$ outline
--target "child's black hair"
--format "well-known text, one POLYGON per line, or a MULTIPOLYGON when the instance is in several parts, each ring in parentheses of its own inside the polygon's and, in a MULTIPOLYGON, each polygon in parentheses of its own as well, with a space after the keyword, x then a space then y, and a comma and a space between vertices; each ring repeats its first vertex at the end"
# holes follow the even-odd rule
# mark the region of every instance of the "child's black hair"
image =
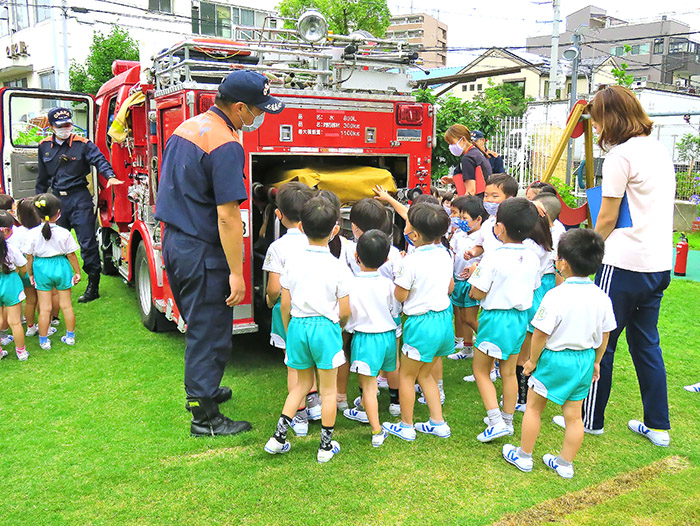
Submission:
POLYGON ((598 271, 602 263, 605 249, 605 243, 601 235, 590 229, 571 229, 564 233, 559 240, 558 249, 558 258, 566 261, 574 274, 576 276, 584 277, 594 274, 598 271))
MULTIPOLYGON (((338 215, 340 218, 340 208, 341 204, 339 199, 337 195, 333 192, 329 190, 321 190, 317 192, 317 196, 323 198, 329 202, 338 209, 338 215)), ((342 244, 340 236, 336 236, 329 241, 328 245, 332 255, 339 259, 342 252, 342 244)))
POLYGON ((418 232, 427 243, 435 242, 445 235, 450 225, 450 218, 441 205, 429 203, 420 203, 417 205, 412 205, 408 210, 408 220, 416 232, 418 232))
POLYGON ((497 173, 489 176, 485 186, 493 185, 501 189, 507 198, 517 196, 519 188, 518 182, 511 176, 505 173, 497 173))
POLYGON ((558 195, 555 187, 549 183, 547 183, 540 181, 534 181, 528 188, 537 192, 536 196, 537 195, 545 194, 558 195))
POLYGON ((51 239, 50 218, 54 217, 61 209, 61 202, 59 198, 50 193, 37 195, 34 201, 34 204, 38 211, 40 219, 44 224, 42 228, 42 234, 45 240, 51 239))
MULTIPOLYGON (((0 231, 0 265, 3 274, 10 274, 12 271, 7 260, 8 252, 8 246, 4 234, 0 231)), ((0 228, 11 228, 14 224, 14 220, 8 212, 4 210, 0 210, 0 228)))
POLYGON ((391 226, 387 212, 383 205, 376 200, 371 198, 364 198, 353 205, 350 212, 350 220, 360 231, 365 232, 374 229, 378 229, 386 232, 391 226))
POLYGON ((544 208, 551 221, 554 222, 560 215, 562 208, 561 202, 557 196, 543 191, 543 192, 534 197, 533 202, 539 202, 544 208))
POLYGON ((356 250, 357 255, 360 261, 369 269, 377 269, 383 265, 386 261, 388 256, 391 244, 389 237, 386 233, 378 229, 371 229, 363 233, 358 240, 356 250))
POLYGON ((480 216, 482 219, 482 223, 486 221, 489 217, 489 213, 485 210, 482 199, 476 196, 469 195, 459 197, 452 202, 452 206, 456 208, 462 213, 467 213, 473 220, 480 216))
POLYGON ((13 226, 14 224, 14 220, 12 216, 5 210, 0 210, 0 228, 8 228, 13 226))
POLYGON ((301 214, 301 221, 304 232, 310 240, 319 240, 328 237, 339 220, 340 216, 339 207, 326 197, 322 196, 318 196, 311 199, 304 204, 301 214))
POLYGON ((538 210, 536 206, 525 198, 514 197, 507 199, 500 204, 496 216, 496 222, 504 225, 507 234, 513 241, 520 242, 531 236, 534 228, 540 218, 538 210))
POLYGON ((553 242, 551 234, 551 230, 548 218, 543 206, 540 208, 533 204, 538 214, 538 218, 529 237, 542 247, 545 251, 549 252, 553 250, 553 242))
POLYGON ((278 208, 283 215, 291 221, 297 223, 301 220, 300 215, 304 204, 315 195, 315 191, 303 183, 292 181, 281 186, 278 191, 275 201, 278 208))
POLYGON ((14 202, 14 198, 12 196, 5 194, 0 194, 0 210, 12 210, 14 202))
POLYGON ((450 191, 445 191, 441 196, 440 205, 444 205, 447 200, 451 203, 454 197, 454 192, 450 191))
POLYGON ((28 229, 32 229, 41 224, 41 220, 38 214, 38 210, 34 203, 34 197, 28 197, 19 201, 17 205, 17 218, 22 226, 28 229))
POLYGON ((427 194, 420 194, 412 200, 412 206, 422 203, 426 203, 439 205, 440 203, 437 197, 427 194))

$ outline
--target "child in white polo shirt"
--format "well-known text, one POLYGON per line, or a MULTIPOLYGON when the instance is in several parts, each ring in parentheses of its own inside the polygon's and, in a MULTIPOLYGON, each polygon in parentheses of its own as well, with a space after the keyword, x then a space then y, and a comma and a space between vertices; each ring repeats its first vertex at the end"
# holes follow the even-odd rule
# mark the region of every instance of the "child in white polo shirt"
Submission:
POLYGON ((360 237, 356 245, 356 261, 361 270, 352 280, 350 300, 351 315, 345 330, 352 334, 351 347, 351 371, 358 373, 361 392, 361 405, 343 410, 348 419, 370 424, 372 429, 372 446, 377 447, 382 445, 387 435, 380 425, 377 398, 377 383, 376 378, 380 370, 390 373, 396 369, 396 318, 400 311, 400 305, 394 296, 394 281, 381 275, 379 269, 387 260, 391 244, 387 234, 377 229, 364 232, 360 237))
MULTIPOLYGON (((283 326, 280 305, 281 290, 280 277, 288 261, 308 247, 308 239, 299 228, 301 211, 305 203, 315 195, 315 191, 304 184, 299 182, 290 182, 280 186, 275 200, 277 207, 275 213, 278 219, 287 230, 285 234, 271 244, 268 248, 262 269, 268 273, 268 278, 266 292, 266 299, 268 306, 272 308, 270 338, 270 345, 283 350, 286 349, 286 332, 283 326)), ((320 402, 315 385, 307 397, 307 403, 302 402, 292 422, 292 428, 298 436, 305 436, 308 431, 308 418, 318 420, 321 416, 320 402)), ((297 381, 296 370, 288 367, 287 378, 288 391, 297 381)))
POLYGON ((523 422, 520 448, 507 444, 502 448, 505 460, 528 473, 532 468, 532 452, 540 430, 541 416, 548 399, 562 406, 566 424, 564 442, 559 456, 545 454, 543 462, 565 479, 574 476, 573 461, 583 441, 582 405, 592 382, 598 379, 600 362, 606 348, 610 331, 617 327, 610 298, 587 277, 597 271, 601 264, 605 245, 601 236, 592 230, 574 229, 561 236, 558 248, 557 270, 565 279, 563 284, 547 292, 533 321, 536 330, 533 335, 530 360, 525 364, 525 374, 530 374, 528 403, 523 422))
POLYGON ((401 423, 384 422, 383 427, 387 432, 405 440, 415 440, 416 430, 446 438, 452 433, 443 418, 438 384, 431 374, 436 361, 454 351, 453 315, 449 295, 454 287, 452 258, 440 241, 450 225, 450 218, 440 205, 422 203, 410 206, 404 235, 415 245, 415 250, 404 258, 395 278, 395 298, 403 303, 404 312, 408 317, 404 325, 399 391, 401 411, 401 423), (430 422, 413 424, 416 378, 422 390, 430 412, 430 422))
POLYGON ((315 368, 318 372, 322 403, 322 422, 321 441, 317 456, 318 462, 328 462, 340 449, 338 443, 332 440, 336 416, 336 382, 337 368, 346 361, 342 347, 341 326, 345 325, 350 314, 349 299, 351 273, 345 264, 331 254, 328 245, 330 239, 338 234, 339 228, 340 211, 338 206, 322 196, 317 196, 306 202, 301 213, 301 228, 308 238, 309 246, 287 263, 280 279, 281 291, 281 315, 287 333, 286 348, 286 365, 297 370, 297 382, 289 392, 274 433, 265 446, 265 451, 272 454, 287 453, 291 447, 285 436, 297 409, 314 383, 315 368))
MULTIPOLYGON (((0 306, 4 312, 8 325, 12 332, 17 358, 21 361, 26 361, 29 355, 25 347, 25 337, 21 321, 22 305, 25 295, 23 288, 22 279, 26 272, 27 260, 20 250, 11 244, 4 237, 11 234, 14 221, 11 215, 3 210, 0 210, 0 306)), ((9 354, 0 347, 0 360, 9 354)))
POLYGON ((517 359, 527 331, 527 311, 531 307, 539 265, 537 256, 523 245, 523 241, 530 236, 539 218, 537 208, 525 198, 510 198, 501 203, 497 212, 494 233, 503 245, 485 254, 469 281, 472 287, 470 293, 472 298, 481 301, 482 312, 480 316, 473 363, 473 371, 482 400, 487 411, 487 429, 476 437, 480 442, 487 442, 505 435, 512 435, 514 431, 512 422, 518 388, 516 373, 517 359), (503 388, 503 415, 499 409, 495 388, 489 376, 495 359, 499 359, 503 388))

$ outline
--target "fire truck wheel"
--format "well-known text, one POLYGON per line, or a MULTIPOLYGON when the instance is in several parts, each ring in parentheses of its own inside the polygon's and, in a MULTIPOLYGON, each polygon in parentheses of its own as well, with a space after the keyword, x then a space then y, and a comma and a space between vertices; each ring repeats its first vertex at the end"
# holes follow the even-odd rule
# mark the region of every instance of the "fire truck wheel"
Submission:
POLYGON ((174 324, 168 321, 164 314, 157 310, 154 304, 152 293, 150 270, 146 250, 142 241, 138 246, 135 259, 134 273, 134 277, 136 292, 138 296, 142 323, 149 330, 155 332, 162 332, 173 330, 174 324))
POLYGON ((114 260, 113 252, 113 248, 115 240, 115 235, 113 234, 111 229, 104 228, 98 228, 97 232, 99 253, 102 266, 102 273, 105 275, 119 275, 118 262, 114 260))

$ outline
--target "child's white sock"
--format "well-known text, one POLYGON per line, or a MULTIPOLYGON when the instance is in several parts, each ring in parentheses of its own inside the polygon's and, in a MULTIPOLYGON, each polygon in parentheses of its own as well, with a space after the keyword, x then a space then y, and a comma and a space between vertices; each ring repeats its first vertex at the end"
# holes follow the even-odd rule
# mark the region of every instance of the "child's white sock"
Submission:
POLYGON ((501 412, 497 407, 496 409, 492 409, 487 411, 487 415, 489 420, 489 424, 490 426, 494 426, 504 421, 502 417, 501 412))
POLYGON ((501 415, 504 422, 507 426, 512 427, 513 425, 513 414, 509 414, 502 411, 501 415))
POLYGON ((526 459, 530 459, 532 458, 532 454, 530 453, 531 454, 526 453, 519 447, 516 452, 516 455, 521 458, 526 459))
POLYGON ((556 463, 563 467, 569 467, 573 464, 572 463, 565 460, 560 456, 557 456, 556 461, 556 463))

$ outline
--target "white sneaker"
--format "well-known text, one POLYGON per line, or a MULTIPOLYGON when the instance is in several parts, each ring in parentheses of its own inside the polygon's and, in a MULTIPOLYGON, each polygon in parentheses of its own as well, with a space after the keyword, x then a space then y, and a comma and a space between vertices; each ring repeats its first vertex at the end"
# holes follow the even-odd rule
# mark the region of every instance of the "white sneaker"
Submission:
POLYGON ((273 436, 268 441, 264 447, 265 451, 271 454, 283 454, 288 452, 291 448, 291 444, 285 440, 284 444, 279 443, 273 436))
POLYGON ((16 354, 19 361, 25 361, 28 359, 29 355, 28 351, 24 350, 23 351, 17 350, 16 349, 16 354))
POLYGON ((361 411, 356 408, 349 409, 343 410, 343 414, 346 418, 363 423, 369 423, 367 415, 365 411, 361 411))
POLYGON ((395 416, 400 416, 401 412, 400 404, 390 404, 388 409, 390 414, 391 415, 397 417, 395 416))
POLYGON ((2 349, 0 349, 0 360, 4 359, 8 354, 8 352, 2 349))
MULTIPOLYGON (((490 426, 490 421, 488 417, 488 416, 483 418, 483 422, 488 426, 490 426)), ((514 426, 512 425, 508 426, 508 424, 505 425, 510 429, 511 433, 509 434, 512 435, 514 434, 514 426)))
POLYGON ((75 338, 73 337, 69 337, 66 335, 65 335, 61 337, 61 341, 66 344, 71 346, 75 345, 75 338))
POLYGON ((388 436, 388 434, 383 428, 380 433, 372 435, 371 442, 373 447, 380 447, 384 442, 388 436))
MULTIPOLYGON (((553 423, 560 427, 564 429, 566 428, 565 419, 562 415, 557 415, 553 417, 553 423)), ((584 432, 588 434, 595 435, 601 435, 604 433, 604 429, 591 429, 584 427, 584 432)))
POLYGON ((386 432, 404 440, 409 441, 414 441, 416 437, 416 431, 414 427, 402 427, 399 423, 383 422, 382 427, 386 432))
POLYGON ((494 368, 492 372, 493 373, 495 373, 496 378, 501 378, 500 369, 500 362, 499 360, 495 360, 494 364, 494 368))
POLYGON ((670 442, 670 436, 668 431, 657 431, 649 429, 643 422, 636 420, 629 420, 628 425, 630 430, 645 437, 655 445, 663 447, 669 446, 670 442))
MULTIPOLYGON (((524 413, 526 410, 526 404, 521 404, 516 401, 515 410, 515 411, 524 413)), ((499 403, 500 407, 503 407, 503 398, 501 394, 500 402, 499 403)))
MULTIPOLYGON (((425 405, 427 405, 427 403, 424 396, 422 395, 417 399, 418 403, 425 405)), ((444 405, 445 399, 446 399, 444 391, 440 391, 440 399, 441 405, 444 405)))
POLYGON ((291 422, 290 426, 297 436, 306 436, 308 433, 308 420, 298 415, 295 415, 291 422))
POLYGON ((543 457, 543 461, 545 465, 552 469, 563 478, 570 479, 574 476, 574 472, 573 465, 567 467, 559 465, 556 461, 557 455, 545 454, 543 457))
POLYGON ((503 446, 502 451, 503 458, 509 463, 513 465, 523 472, 529 472, 532 470, 533 464, 532 458, 526 459, 521 457, 517 455, 518 447, 511 444, 507 444, 503 446))
POLYGON ((4 346, 9 345, 12 341, 13 343, 14 339, 12 335, 7 335, 0 338, 0 346, 4 346))
POLYGON ((47 332, 47 336, 50 336, 56 333, 57 331, 56 327, 50 326, 49 327, 47 332))
POLYGON ((44 350, 50 350, 51 348, 51 344, 50 340, 48 340, 44 343, 40 343, 40 348, 44 350))
POLYGON ((447 438, 451 436, 451 430, 448 424, 445 421, 441 424, 433 424, 430 421, 426 422, 413 424, 416 431, 428 434, 432 434, 442 438, 447 438))
POLYGON ((477 435, 477 440, 483 443, 491 441, 503 436, 512 436, 514 432, 513 428, 506 425, 504 421, 494 426, 490 426, 486 428, 483 432, 477 435))
POLYGON ((415 392, 417 393, 421 393, 422 391, 420 386, 417 382, 414 386, 415 392))
MULTIPOLYGON (((474 375, 470 375, 463 377, 463 381, 470 382, 476 382, 474 375)), ((491 371, 490 376, 491 381, 494 382, 496 381, 497 377, 495 369, 491 371)))
POLYGON ((34 336, 38 334, 38 324, 35 324, 34 326, 28 327, 25 333, 25 336, 29 337, 34 336))
POLYGON ((60 324, 60 320, 57 316, 56 318, 53 318, 50 323, 51 326, 57 326, 60 324))
POLYGON ((313 421, 317 421, 321 419, 322 410, 321 409, 321 404, 317 405, 309 408, 309 407, 306 408, 307 418, 308 420, 313 421))
POLYGON ((461 360, 466 359, 473 358, 474 354, 473 347, 471 346, 466 346, 454 353, 447 356, 450 360, 461 360))
POLYGON ((378 375, 377 380, 378 388, 381 389, 388 389, 389 387, 387 378, 378 375))
POLYGON ((331 449, 329 450, 318 449, 317 460, 318 463, 325 463, 329 461, 340 451, 340 447, 338 441, 331 441, 331 449))
POLYGON ((338 412, 343 411, 349 408, 349 405, 346 399, 342 401, 338 401, 337 404, 337 410, 340 411, 338 412))
POLYGON ((456 352, 457 351, 462 350, 465 346, 464 342, 463 340, 457 341, 459 340, 455 340, 454 348, 456 352))
POLYGON ((698 383, 690 385, 684 386, 684 389, 689 392, 700 392, 700 382, 698 382, 698 383))

